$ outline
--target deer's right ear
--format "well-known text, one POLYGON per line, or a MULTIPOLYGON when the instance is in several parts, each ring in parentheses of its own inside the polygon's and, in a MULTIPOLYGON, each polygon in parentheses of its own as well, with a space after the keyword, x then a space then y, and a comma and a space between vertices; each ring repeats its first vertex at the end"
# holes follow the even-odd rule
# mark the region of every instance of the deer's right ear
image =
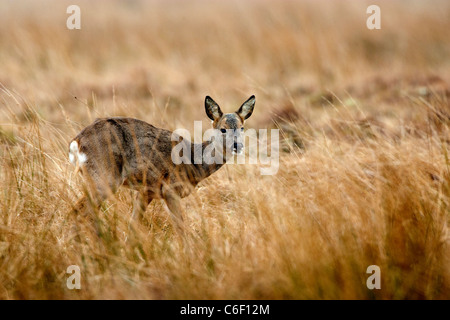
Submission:
POLYGON ((219 106, 211 97, 207 96, 206 95, 205 102, 205 110, 208 117, 213 121, 221 117, 222 117, 223 114, 219 106))
POLYGON ((240 116, 243 121, 247 119, 252 115, 255 104, 255 97, 253 94, 249 99, 245 101, 236 113, 240 116))

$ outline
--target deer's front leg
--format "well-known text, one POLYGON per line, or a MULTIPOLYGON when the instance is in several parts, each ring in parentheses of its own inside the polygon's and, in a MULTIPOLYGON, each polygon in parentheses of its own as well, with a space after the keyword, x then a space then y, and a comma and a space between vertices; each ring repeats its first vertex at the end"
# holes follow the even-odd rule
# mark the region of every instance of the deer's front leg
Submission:
POLYGON ((168 186, 164 186, 162 190, 162 196, 171 214, 171 218, 173 223, 177 230, 180 235, 183 235, 185 231, 185 227, 184 223, 182 207, 180 201, 181 199, 177 192, 172 188, 168 186))

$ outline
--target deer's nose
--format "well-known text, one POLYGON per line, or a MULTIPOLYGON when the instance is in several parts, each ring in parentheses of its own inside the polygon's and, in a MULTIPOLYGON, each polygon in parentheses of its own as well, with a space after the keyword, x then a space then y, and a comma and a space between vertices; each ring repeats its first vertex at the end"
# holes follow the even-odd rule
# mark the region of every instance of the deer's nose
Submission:
POLYGON ((235 151, 237 153, 241 153, 243 148, 243 144, 242 143, 234 142, 233 147, 233 151, 235 151))

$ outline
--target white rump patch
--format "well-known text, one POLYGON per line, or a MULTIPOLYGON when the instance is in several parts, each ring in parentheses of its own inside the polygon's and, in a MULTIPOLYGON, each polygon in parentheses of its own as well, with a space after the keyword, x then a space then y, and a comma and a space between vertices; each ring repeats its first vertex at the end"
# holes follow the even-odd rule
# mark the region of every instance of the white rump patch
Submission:
POLYGON ((76 156, 78 153, 78 143, 76 141, 72 141, 70 144, 69 149, 69 161, 74 165, 76 165, 76 156))
POLYGON ((70 153, 74 153, 74 154, 78 153, 79 149, 78 150, 78 145, 77 141, 73 140, 75 141, 72 141, 69 148, 70 148, 70 153))
POLYGON ((82 153, 78 153, 78 161, 80 166, 86 162, 87 161, 87 157, 86 154, 82 153))
POLYGON ((69 147, 69 159, 72 164, 76 165, 77 163, 77 161, 80 166, 83 164, 87 161, 87 157, 86 154, 82 153, 79 152, 79 147, 77 141, 72 141, 69 147))
POLYGON ((75 165, 76 164, 75 160, 75 156, 71 153, 69 153, 69 161, 73 164, 75 165))

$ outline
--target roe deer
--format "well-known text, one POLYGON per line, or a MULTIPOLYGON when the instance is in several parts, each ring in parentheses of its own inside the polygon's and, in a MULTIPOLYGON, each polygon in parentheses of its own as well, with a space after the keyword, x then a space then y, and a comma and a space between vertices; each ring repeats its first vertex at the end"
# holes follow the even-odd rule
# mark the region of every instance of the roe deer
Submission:
MULTIPOLYGON (((232 132, 235 139, 232 144, 224 144, 223 160, 218 163, 208 164, 203 161, 197 165, 194 160, 194 150, 201 147, 202 153, 212 141, 203 142, 201 146, 181 139, 192 150, 190 163, 174 164, 171 157, 172 149, 175 143, 171 138, 173 132, 159 128, 137 119, 120 117, 96 119, 93 123, 85 128, 70 142, 69 151, 69 158, 81 171, 86 180, 91 205, 98 208, 104 200, 116 192, 118 188, 122 185, 138 191, 132 216, 141 215, 153 199, 164 199, 171 214, 172 219, 178 230, 183 230, 183 216, 179 199, 188 196, 197 184, 218 170, 224 164, 231 153, 240 153, 243 147, 242 143, 236 141, 236 136, 240 136, 243 129, 244 121, 250 117, 253 111, 255 103, 255 96, 251 96, 236 112, 223 114, 218 104, 208 95, 205 99, 205 108, 207 116, 211 119, 213 128, 220 130, 223 137, 228 132, 232 132)), ((84 195, 75 207, 75 213, 86 209, 89 204, 88 197, 84 195)))

